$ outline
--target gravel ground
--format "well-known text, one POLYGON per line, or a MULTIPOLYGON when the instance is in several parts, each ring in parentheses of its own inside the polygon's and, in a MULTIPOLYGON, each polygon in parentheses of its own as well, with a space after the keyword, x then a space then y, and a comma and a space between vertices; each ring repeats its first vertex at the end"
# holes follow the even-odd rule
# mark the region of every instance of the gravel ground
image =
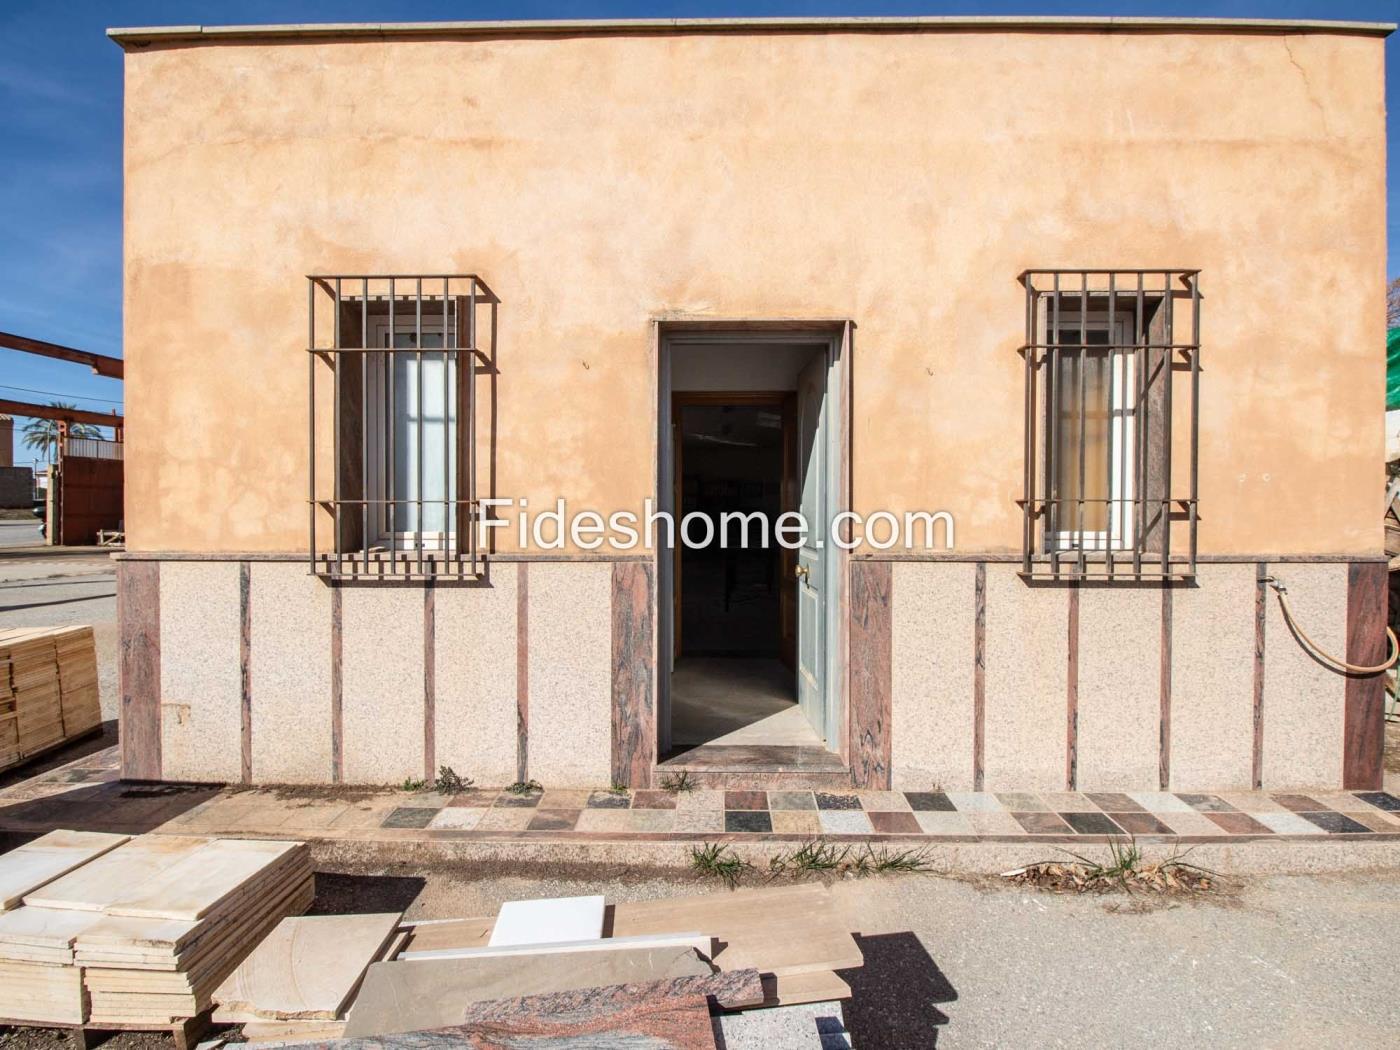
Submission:
MULTIPOLYGON (((1335 877, 1280 877, 1232 881, 1203 902, 1176 902, 1121 895, 1073 897, 1007 887, 998 880, 905 875, 838 883, 835 892, 851 914, 866 966, 847 975, 855 993, 841 1015, 854 1047, 872 1050, 936 1047, 1112 1047, 1137 1044, 1154 1048, 1400 1046, 1400 1004, 1382 971, 1394 950, 1394 930, 1400 918, 1400 871, 1386 871, 1335 877)), ((623 869, 591 871, 563 865, 525 872, 505 867, 399 864, 362 866, 320 863, 318 909, 359 910, 407 906, 411 917, 490 914, 505 899, 602 892, 611 902, 724 891, 670 871, 623 869)), ((787 1045, 821 1045, 815 1020, 806 1043, 775 1042, 772 1033, 731 1039, 728 1050, 782 1050, 787 1045)))

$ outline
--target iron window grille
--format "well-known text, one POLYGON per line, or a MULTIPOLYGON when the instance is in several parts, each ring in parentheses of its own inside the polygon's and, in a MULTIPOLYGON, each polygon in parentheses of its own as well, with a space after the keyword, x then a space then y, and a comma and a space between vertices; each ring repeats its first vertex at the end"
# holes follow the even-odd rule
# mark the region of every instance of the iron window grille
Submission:
POLYGON ((1128 270, 1025 270, 1019 278, 1026 291, 1026 342, 1020 347, 1025 369, 1025 440, 1022 577, 1058 580, 1181 580, 1194 578, 1197 557, 1200 342, 1200 296, 1197 270, 1128 270))
POLYGON ((476 374, 483 364, 478 341, 481 318, 498 303, 487 284, 474 274, 456 275, 312 275, 308 277, 309 539, 311 573, 333 580, 393 580, 472 579, 480 575, 476 488, 476 374), (330 422, 331 448, 317 440, 330 422))

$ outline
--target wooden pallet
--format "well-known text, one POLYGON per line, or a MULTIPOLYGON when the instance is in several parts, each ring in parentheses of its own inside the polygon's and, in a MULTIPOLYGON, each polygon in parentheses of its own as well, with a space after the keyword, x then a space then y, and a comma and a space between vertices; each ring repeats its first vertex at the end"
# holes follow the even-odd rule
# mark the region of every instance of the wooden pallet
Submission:
POLYGON ((122 1031, 164 1032, 174 1037, 175 1050, 193 1050, 210 1026, 211 1008, 200 1015, 167 1025, 126 1024, 113 1022, 89 1022, 75 1025, 50 1022, 39 1022, 0 1018, 0 1027, 39 1028, 68 1032, 75 1050, 91 1050, 112 1033, 122 1031))

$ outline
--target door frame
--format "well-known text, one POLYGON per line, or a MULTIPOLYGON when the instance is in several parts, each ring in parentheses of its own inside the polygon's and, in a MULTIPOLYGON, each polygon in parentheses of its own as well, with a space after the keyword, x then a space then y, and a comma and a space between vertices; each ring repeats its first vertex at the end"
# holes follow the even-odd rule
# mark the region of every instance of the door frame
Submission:
MULTIPOLYGON (((656 386, 654 392, 655 421, 653 459, 656 469, 653 497, 657 511, 673 510, 673 425, 670 352, 673 347, 691 344, 808 344, 825 347, 828 365, 827 489, 829 514, 851 510, 852 367, 853 323, 843 320, 803 321, 668 321, 657 319, 652 321, 652 344, 656 386)), ((846 763, 850 762, 848 584, 850 553, 829 542, 824 549, 827 585, 823 637, 826 671, 824 704, 827 747, 846 763)), ((674 654, 673 549, 662 545, 660 532, 654 556, 656 577, 654 665, 658 756, 671 750, 670 679, 674 654)))

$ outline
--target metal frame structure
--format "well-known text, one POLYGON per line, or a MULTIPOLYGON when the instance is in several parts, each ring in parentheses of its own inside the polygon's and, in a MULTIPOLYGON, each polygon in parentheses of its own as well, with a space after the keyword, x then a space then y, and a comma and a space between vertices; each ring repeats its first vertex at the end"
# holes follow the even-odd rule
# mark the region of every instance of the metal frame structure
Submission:
POLYGON ((308 275, 309 567, 312 574, 335 581, 471 580, 481 576, 476 489, 476 375, 485 363, 479 344, 479 311, 492 310, 491 331, 498 299, 476 274, 354 275, 308 275), (402 353, 415 357, 418 415, 415 435, 417 474, 416 499, 396 498, 393 406, 395 402, 393 359, 402 353), (456 370, 456 404, 444 375, 441 499, 426 499, 423 357, 438 355, 456 370), (317 365, 330 369, 333 446, 331 494, 328 499, 317 476, 318 398, 317 365), (424 506, 443 506, 444 528, 442 538, 430 546, 424 530, 424 506), (370 413, 371 368, 386 374, 386 411, 370 413), (407 504, 416 508, 414 530, 398 530, 393 519, 397 509, 407 504), (388 346, 370 346, 371 318, 388 323, 388 346), (396 347, 392 332, 412 318, 413 347, 396 347), (318 527, 328 525, 334 535, 328 551, 317 546, 318 527), (381 514, 389 521, 384 544, 374 542, 381 514), (423 348, 424 336, 441 333, 443 346, 423 348), (371 477, 382 478, 382 492, 371 490, 371 477), (455 436, 446 423, 456 409, 455 436), (357 525, 356 542, 346 540, 357 525))
POLYGON ((1025 422, 1022 576, 1033 581, 1188 580, 1194 578, 1197 560, 1200 331, 1199 270, 1179 269, 1035 269, 1018 275, 1026 291, 1026 340, 1019 350, 1025 366, 1025 422), (1130 491, 1089 498, 1085 489, 1086 466, 1086 367, 1078 370, 1078 439, 1062 450, 1053 421, 1066 360, 1078 356, 1082 362, 1092 354, 1131 356, 1132 368, 1108 369, 1109 376, 1132 376, 1111 399, 1132 407, 1122 413, 1124 431, 1131 427, 1132 441, 1105 441, 1106 471, 1131 478, 1130 491), (1116 513, 1131 515, 1130 539, 1096 546, 1086 542, 1085 505, 1105 504, 1107 521, 1116 513), (1173 490, 1174 420, 1189 428, 1189 461, 1184 495, 1173 490), (1090 316, 1106 318, 1108 332, 1118 331, 1123 320, 1131 323, 1130 341, 1089 342, 1090 316), (1057 479, 1064 455, 1077 457, 1078 491, 1070 497, 1058 491, 1057 479), (1173 405, 1173 387, 1182 382, 1189 393, 1185 411, 1173 405), (1079 327, 1078 342, 1064 342, 1063 332, 1079 327), (1128 464, 1114 464, 1115 455, 1134 457, 1128 464), (1174 551, 1174 532, 1185 542, 1174 551), (1078 528, 1064 529, 1067 520, 1078 528))

